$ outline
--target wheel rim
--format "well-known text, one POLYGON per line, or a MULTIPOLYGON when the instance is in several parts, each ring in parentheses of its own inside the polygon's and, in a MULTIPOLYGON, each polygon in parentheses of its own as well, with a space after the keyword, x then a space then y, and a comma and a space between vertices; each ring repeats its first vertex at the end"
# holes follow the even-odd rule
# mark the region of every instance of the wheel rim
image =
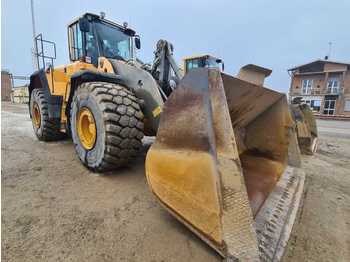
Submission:
POLYGON ((79 110, 79 112, 77 118, 77 132, 81 143, 85 149, 89 150, 93 148, 96 141, 96 127, 94 118, 92 113, 88 108, 84 107, 79 110))
POLYGON ((40 128, 41 122, 41 118, 40 109, 37 103, 35 101, 33 104, 32 115, 32 117, 34 125, 36 128, 40 128))

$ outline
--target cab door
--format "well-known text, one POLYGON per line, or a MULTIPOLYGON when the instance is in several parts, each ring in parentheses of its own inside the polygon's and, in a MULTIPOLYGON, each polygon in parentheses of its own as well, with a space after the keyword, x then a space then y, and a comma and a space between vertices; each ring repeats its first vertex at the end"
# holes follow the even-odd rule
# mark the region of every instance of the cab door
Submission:
POLYGON ((97 42, 95 34, 94 35, 91 23, 88 30, 83 33, 80 29, 79 22, 77 21, 69 26, 68 31, 70 60, 73 62, 77 61, 81 61, 86 63, 93 64, 96 68, 98 64, 98 56, 99 58, 98 51, 97 42))

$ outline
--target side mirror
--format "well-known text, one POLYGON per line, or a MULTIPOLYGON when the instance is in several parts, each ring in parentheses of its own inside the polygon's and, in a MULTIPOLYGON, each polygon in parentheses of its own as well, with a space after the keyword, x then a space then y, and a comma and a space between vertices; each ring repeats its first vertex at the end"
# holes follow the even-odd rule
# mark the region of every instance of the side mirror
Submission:
POLYGON ((222 62, 222 72, 224 72, 224 62, 222 62))
POLYGON ((135 45, 137 49, 140 49, 141 47, 141 43, 140 38, 137 34, 137 36, 135 36, 135 45))
POLYGON ((85 32, 89 32, 90 30, 90 23, 87 18, 83 17, 84 18, 79 19, 79 27, 80 31, 85 32))

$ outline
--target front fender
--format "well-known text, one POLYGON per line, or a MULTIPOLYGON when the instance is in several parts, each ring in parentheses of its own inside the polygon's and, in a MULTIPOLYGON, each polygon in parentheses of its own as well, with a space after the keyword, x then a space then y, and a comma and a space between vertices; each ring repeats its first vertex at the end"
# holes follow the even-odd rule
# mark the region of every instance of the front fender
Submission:
POLYGON ((132 65, 127 64, 121 61, 113 59, 109 59, 115 72, 122 78, 124 82, 126 87, 130 88, 134 92, 135 96, 144 102, 141 107, 142 111, 145 116, 145 128, 144 133, 150 135, 155 135, 158 129, 159 122, 161 109, 163 106, 163 100, 159 91, 159 87, 156 81, 149 72, 145 70, 132 65))
POLYGON ((73 98, 74 93, 77 87, 83 83, 88 82, 104 82, 125 85, 125 81, 118 75, 112 73, 108 73, 90 70, 82 70, 75 72, 71 77, 71 87, 69 91, 68 101, 67 106, 65 112, 67 116, 68 120, 69 119, 70 113, 70 105, 73 98))

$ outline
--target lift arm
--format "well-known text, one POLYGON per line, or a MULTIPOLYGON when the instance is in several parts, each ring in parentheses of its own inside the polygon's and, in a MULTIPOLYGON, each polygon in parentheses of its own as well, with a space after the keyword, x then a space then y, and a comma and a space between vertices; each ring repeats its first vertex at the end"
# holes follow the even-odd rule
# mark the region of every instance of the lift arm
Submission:
POLYGON ((183 75, 173 57, 173 45, 167 41, 162 39, 157 42, 156 52, 154 52, 155 56, 152 67, 151 72, 153 76, 158 82, 165 96, 168 97, 175 88, 177 83, 182 79, 183 75), (171 71, 175 72, 173 75, 171 71))

